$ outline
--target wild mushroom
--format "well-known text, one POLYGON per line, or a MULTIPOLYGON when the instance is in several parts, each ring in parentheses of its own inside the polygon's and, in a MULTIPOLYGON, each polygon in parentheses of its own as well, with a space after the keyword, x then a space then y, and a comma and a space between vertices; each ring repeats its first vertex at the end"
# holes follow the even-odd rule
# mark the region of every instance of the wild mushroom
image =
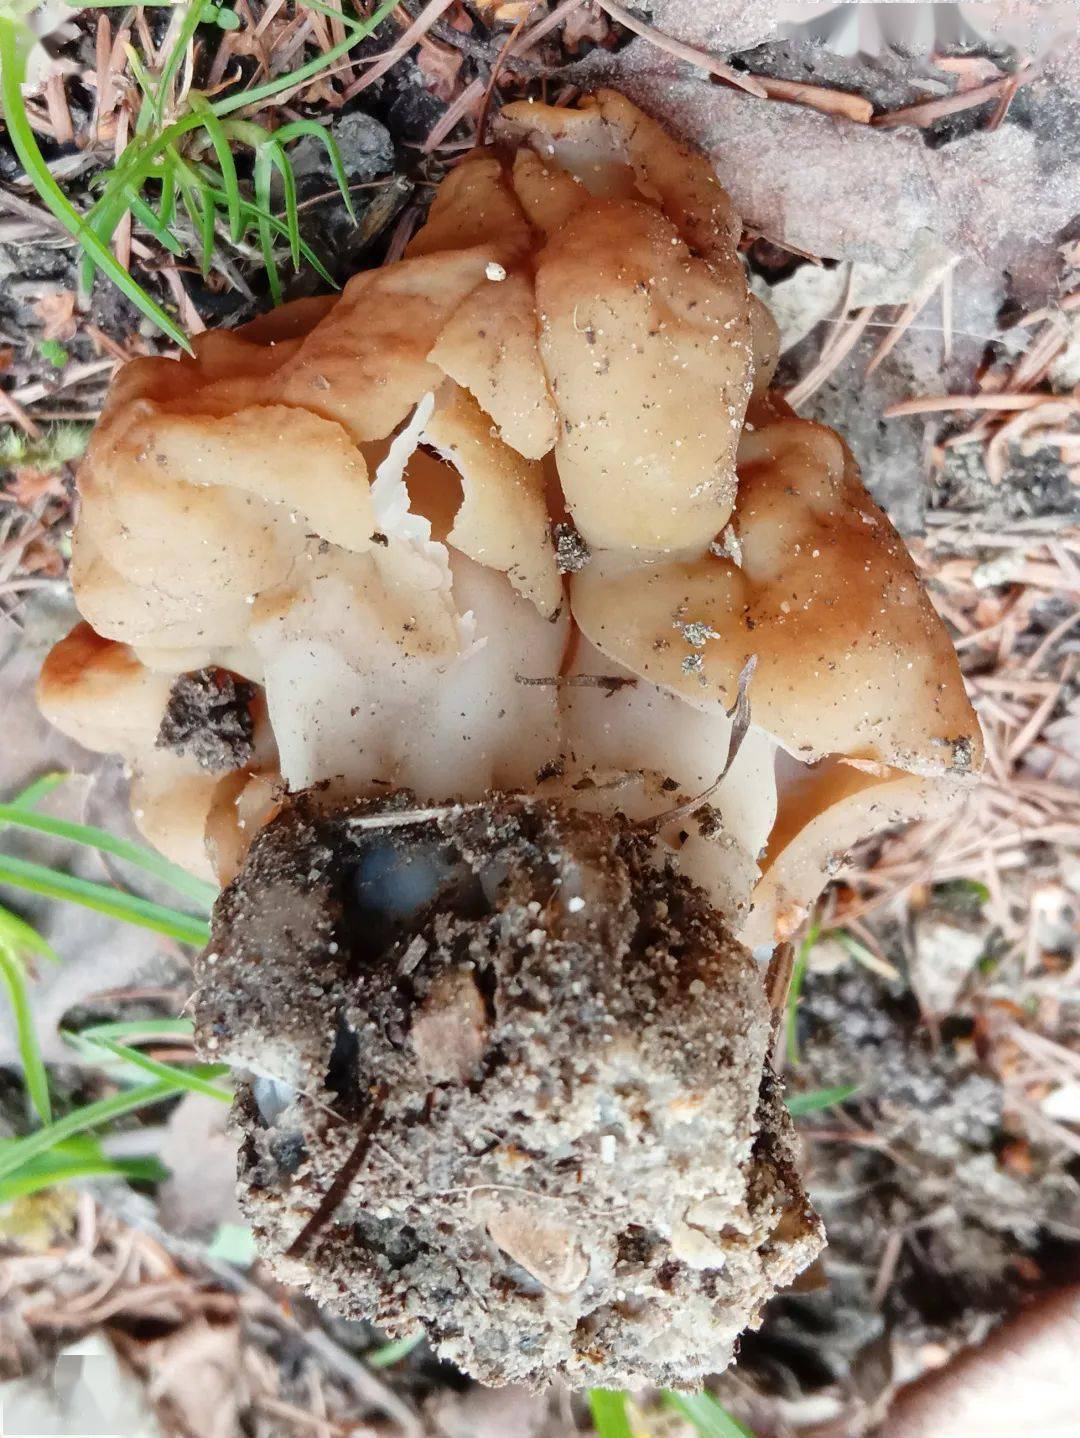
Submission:
POLYGON ((769 1066, 772 1020, 751 949, 791 934, 844 850, 869 830, 949 801, 982 759, 979 733, 949 641, 894 530, 866 493, 839 437, 796 418, 767 388, 776 354, 775 325, 748 291, 736 248, 740 221, 707 165, 619 96, 603 91, 574 110, 515 104, 503 112, 497 147, 468 156, 445 181, 403 261, 355 276, 336 300, 298 302, 235 333, 200 336, 193 360, 139 360, 121 371, 83 467, 73 578, 86 623, 58 645, 41 675, 41 705, 63 730, 132 764, 138 822, 166 853, 227 883, 198 973, 199 1042, 240 1069, 241 1192, 262 1246, 286 1278, 395 1332, 423 1323, 442 1352, 487 1381, 690 1384, 729 1361, 736 1335, 822 1243, 793 1165, 792 1132, 769 1066))

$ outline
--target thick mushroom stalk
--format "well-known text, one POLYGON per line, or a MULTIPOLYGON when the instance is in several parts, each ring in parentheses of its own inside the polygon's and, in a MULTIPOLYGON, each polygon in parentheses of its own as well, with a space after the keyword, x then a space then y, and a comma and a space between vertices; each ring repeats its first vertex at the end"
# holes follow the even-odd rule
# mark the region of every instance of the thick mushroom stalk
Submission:
POLYGON ((192 359, 136 361, 120 372, 82 468, 72 577, 85 622, 55 648, 41 675, 41 706, 65 732, 130 762, 138 822, 164 853, 226 885, 198 978, 200 1042, 251 1075, 239 1105, 242 1192, 264 1249, 288 1276, 337 1306, 401 1332, 422 1322, 444 1353, 487 1380, 689 1383, 728 1362, 734 1337, 822 1241, 790 1163, 790 1131, 768 1066, 769 1018, 752 952, 793 933, 843 851, 868 832, 949 802, 981 761, 980 735, 947 637, 888 518, 872 503, 841 440, 769 395, 776 327, 749 293, 736 250, 740 221, 706 165, 618 95, 603 91, 574 110, 515 104, 503 112, 496 148, 472 154, 447 177, 403 261, 354 276, 339 298, 293 304, 238 332, 200 336, 192 359))

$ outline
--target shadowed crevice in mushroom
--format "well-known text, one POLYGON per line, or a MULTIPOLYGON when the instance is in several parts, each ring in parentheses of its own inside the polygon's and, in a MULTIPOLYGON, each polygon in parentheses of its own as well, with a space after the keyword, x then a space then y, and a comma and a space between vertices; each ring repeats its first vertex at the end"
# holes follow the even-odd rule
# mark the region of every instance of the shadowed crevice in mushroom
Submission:
POLYGON ((211 949, 199 965, 196 1023, 202 1045, 254 1075, 239 1099, 242 1198, 261 1245, 281 1275, 337 1309, 402 1333, 422 1322, 441 1352, 487 1382, 542 1382, 559 1373, 575 1384, 690 1384, 729 1362, 735 1339, 771 1293, 811 1260, 823 1238, 794 1169, 791 1126, 767 1066, 772 1021, 755 964, 700 891, 673 870, 639 826, 512 796, 394 827, 378 827, 410 813, 410 794, 340 806, 315 791, 292 799, 255 840, 243 871, 218 901, 211 949))

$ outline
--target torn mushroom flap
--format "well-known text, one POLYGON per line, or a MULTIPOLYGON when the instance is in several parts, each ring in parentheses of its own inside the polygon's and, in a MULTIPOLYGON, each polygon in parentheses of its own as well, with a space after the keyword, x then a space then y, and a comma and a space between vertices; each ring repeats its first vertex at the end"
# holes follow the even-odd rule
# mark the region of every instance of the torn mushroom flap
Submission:
POLYGON ((532 576, 542 587, 550 538, 521 472, 528 462, 479 443, 470 401, 459 421, 460 391, 444 416, 430 394, 424 398, 377 468, 370 495, 378 540, 363 557, 332 549, 314 556, 295 587, 270 593, 257 604, 253 639, 261 657, 271 718, 281 751, 282 772, 293 790, 321 782, 340 794, 367 793, 374 786, 405 787, 425 798, 478 798, 496 788, 526 788, 551 754, 556 732, 556 697, 521 687, 515 676, 532 663, 558 669, 568 621, 554 614, 560 589, 552 560, 544 607, 517 596, 506 578, 433 535, 433 521, 413 506, 408 471, 416 464, 429 513, 476 538, 478 557, 507 570, 528 590, 532 576), (434 432, 460 461, 461 474, 416 450, 420 438, 434 432), (470 504, 490 517, 490 527, 470 521, 470 504))
POLYGON ((982 739, 947 633, 889 520, 864 491, 851 456, 833 431, 795 418, 778 400, 762 408, 740 444, 739 492, 729 531, 697 557, 643 564, 638 557, 607 553, 570 581, 574 620, 597 647, 639 675, 707 713, 720 714, 732 699, 738 674, 750 655, 757 656, 751 696, 754 723, 800 763, 780 766, 777 820, 762 859, 767 877, 753 894, 755 913, 747 933, 762 944, 791 934, 851 844, 866 834, 953 801, 957 787, 982 767, 982 739))

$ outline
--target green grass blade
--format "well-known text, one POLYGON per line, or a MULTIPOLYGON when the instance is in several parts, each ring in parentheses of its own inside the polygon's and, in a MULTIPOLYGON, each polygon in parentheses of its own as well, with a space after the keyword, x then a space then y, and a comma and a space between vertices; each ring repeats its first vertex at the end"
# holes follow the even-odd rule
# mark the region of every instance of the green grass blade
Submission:
POLYGON ((201 272, 204 277, 208 276, 211 268, 215 246, 215 229, 216 211, 214 203, 206 191, 202 191, 202 201, 200 235, 201 248, 200 261, 201 272))
POLYGON ((194 1027, 192 1020, 181 1018, 164 1019, 143 1019, 120 1021, 90 1026, 77 1031, 77 1036, 86 1039, 126 1039, 156 1037, 193 1037, 194 1027))
POLYGON ((192 111, 198 115, 217 157, 221 179, 221 188, 226 198, 226 208, 229 219, 229 231, 234 244, 242 239, 244 228, 241 215, 242 198, 238 176, 229 140, 221 123, 202 96, 191 95, 192 111))
POLYGON ((360 23, 317 0, 303 0, 305 6, 344 24, 348 33, 343 40, 292 72, 279 76, 261 85, 214 102, 213 109, 220 118, 244 108, 257 105, 286 89, 290 89, 316 76, 350 51, 364 38, 375 30, 397 7, 398 0, 385 0, 368 19, 360 23))
POLYGON ((171 228, 176 212, 176 198, 177 190, 175 170, 171 160, 167 159, 162 166, 162 173, 160 178, 161 192, 157 212, 159 223, 166 228, 171 228))
POLYGON ((593 1388, 588 1390, 588 1401, 594 1428, 599 1438, 633 1438, 627 1408, 627 1394, 621 1391, 593 1388))
POLYGON ((137 308, 182 349, 192 353, 188 339, 166 312, 132 277, 87 225, 62 192, 48 168, 38 146, 23 103, 21 88, 25 73, 24 37, 18 23, 0 14, 0 95, 9 136, 15 152, 38 196, 54 216, 79 244, 83 252, 121 291, 137 308))
POLYGON ((162 247, 178 258, 184 254, 184 248, 182 244, 160 220, 159 216, 145 200, 132 190, 128 195, 128 203, 133 215, 154 237, 162 247))
POLYGON ((301 243, 296 183, 291 164, 281 147, 275 141, 268 146, 271 160, 281 176, 283 193, 285 204, 285 220, 294 270, 298 272, 300 268, 301 243))
POLYGON ((7 991, 15 1021, 18 1047, 23 1066, 27 1093, 34 1108, 43 1123, 50 1123, 52 1118, 51 1103, 47 1071, 42 1059, 22 967, 16 955, 5 942, 0 941, 0 979, 7 991))
MULTIPOLYGON (((253 221, 264 221, 272 232, 288 238, 288 228, 266 208, 245 201, 243 208, 246 215, 250 215, 253 221)), ((301 239, 300 248, 301 255, 323 280, 334 289, 340 288, 337 283, 308 244, 301 239)))
POLYGON ((321 141, 325 147, 332 169, 333 174, 351 218, 356 222, 356 217, 349 189, 348 180, 339 148, 335 139, 329 129, 313 120, 299 120, 285 125, 275 132, 274 138, 282 148, 293 140, 302 136, 311 136, 321 141))
POLYGON ((70 1038, 77 1037, 79 1044, 104 1050, 114 1057, 159 1079, 173 1081, 178 1088, 212 1097, 226 1104, 231 1102, 232 1094, 213 1084, 209 1079, 229 1073, 226 1065, 199 1065, 189 1070, 163 1063, 125 1045, 118 1044, 107 1038, 90 1037, 85 1031, 78 1035, 65 1035, 70 1038))
POLYGON ((23 950, 57 964, 61 963, 60 957, 34 927, 9 910, 0 905, 0 942, 7 941, 8 945, 18 955, 23 950))
POLYGON ((100 828, 26 811, 21 805, 0 804, 0 822, 40 832, 112 855, 164 881, 178 892, 207 908, 211 907, 219 892, 216 886, 193 876, 153 851, 113 835, 100 828))
POLYGON ((273 229, 270 212, 270 189, 272 161, 268 146, 256 150, 254 168, 254 183, 257 205, 256 224, 265 268, 274 306, 282 303, 282 292, 278 270, 273 248, 273 229))
POLYGON ((0 1182, 0 1204, 5 1204, 50 1187, 88 1177, 113 1176, 132 1182, 159 1183, 169 1176, 169 1170, 155 1157, 110 1158, 106 1156, 78 1158, 55 1158, 49 1154, 47 1161, 25 1167, 0 1182))
POLYGON ((854 1083, 789 1095, 786 1100, 786 1106, 790 1115, 794 1118, 821 1111, 845 1102, 857 1092, 859 1086, 854 1083))
POLYGON ((690 1395, 665 1391, 663 1397, 665 1404, 679 1413, 688 1421, 700 1438, 754 1438, 753 1432, 733 1416, 709 1394, 702 1393, 690 1395))
MULTIPOLYGON (((152 111, 155 101, 156 89, 153 79, 144 65, 141 57, 135 47, 130 44, 125 44, 123 48, 130 68, 142 93, 144 105, 148 105, 152 111)), ((142 134, 148 123, 148 117, 137 132, 142 134)))
POLYGON ((796 1068, 801 1061, 797 1029, 797 1012, 810 954, 820 935, 820 920, 815 916, 805 936, 800 944, 793 968, 786 1006, 786 1053, 789 1064, 796 1068))
POLYGON ((203 6, 203 0, 187 0, 186 13, 176 38, 170 49, 161 73, 152 105, 152 120, 160 126, 164 113, 164 108, 172 82, 183 60, 189 43, 193 37, 198 26, 203 6))
POLYGON ((215 208, 212 193, 206 188, 203 179, 176 155, 177 165, 177 181, 183 205, 200 243, 200 268, 204 276, 208 275, 213 256, 215 208))
POLYGON ((67 771, 54 771, 41 776, 18 793, 11 802, 22 808, 33 808, 71 776, 67 771))
POLYGON ((71 902, 139 927, 144 927, 195 947, 203 947, 209 941, 209 926, 200 919, 104 885, 74 877, 38 864, 0 854, 0 882, 47 897, 71 902))
POLYGON ((364 1361, 369 1367, 384 1368, 393 1365, 413 1351, 425 1337, 423 1331, 388 1343, 364 1355, 364 1361))
POLYGON ((0 1179, 15 1173, 31 1160, 50 1152, 62 1141, 97 1128, 129 1113, 135 1112, 174 1097, 181 1091, 173 1080, 160 1080, 131 1088, 81 1107, 30 1134, 0 1146, 0 1179))

